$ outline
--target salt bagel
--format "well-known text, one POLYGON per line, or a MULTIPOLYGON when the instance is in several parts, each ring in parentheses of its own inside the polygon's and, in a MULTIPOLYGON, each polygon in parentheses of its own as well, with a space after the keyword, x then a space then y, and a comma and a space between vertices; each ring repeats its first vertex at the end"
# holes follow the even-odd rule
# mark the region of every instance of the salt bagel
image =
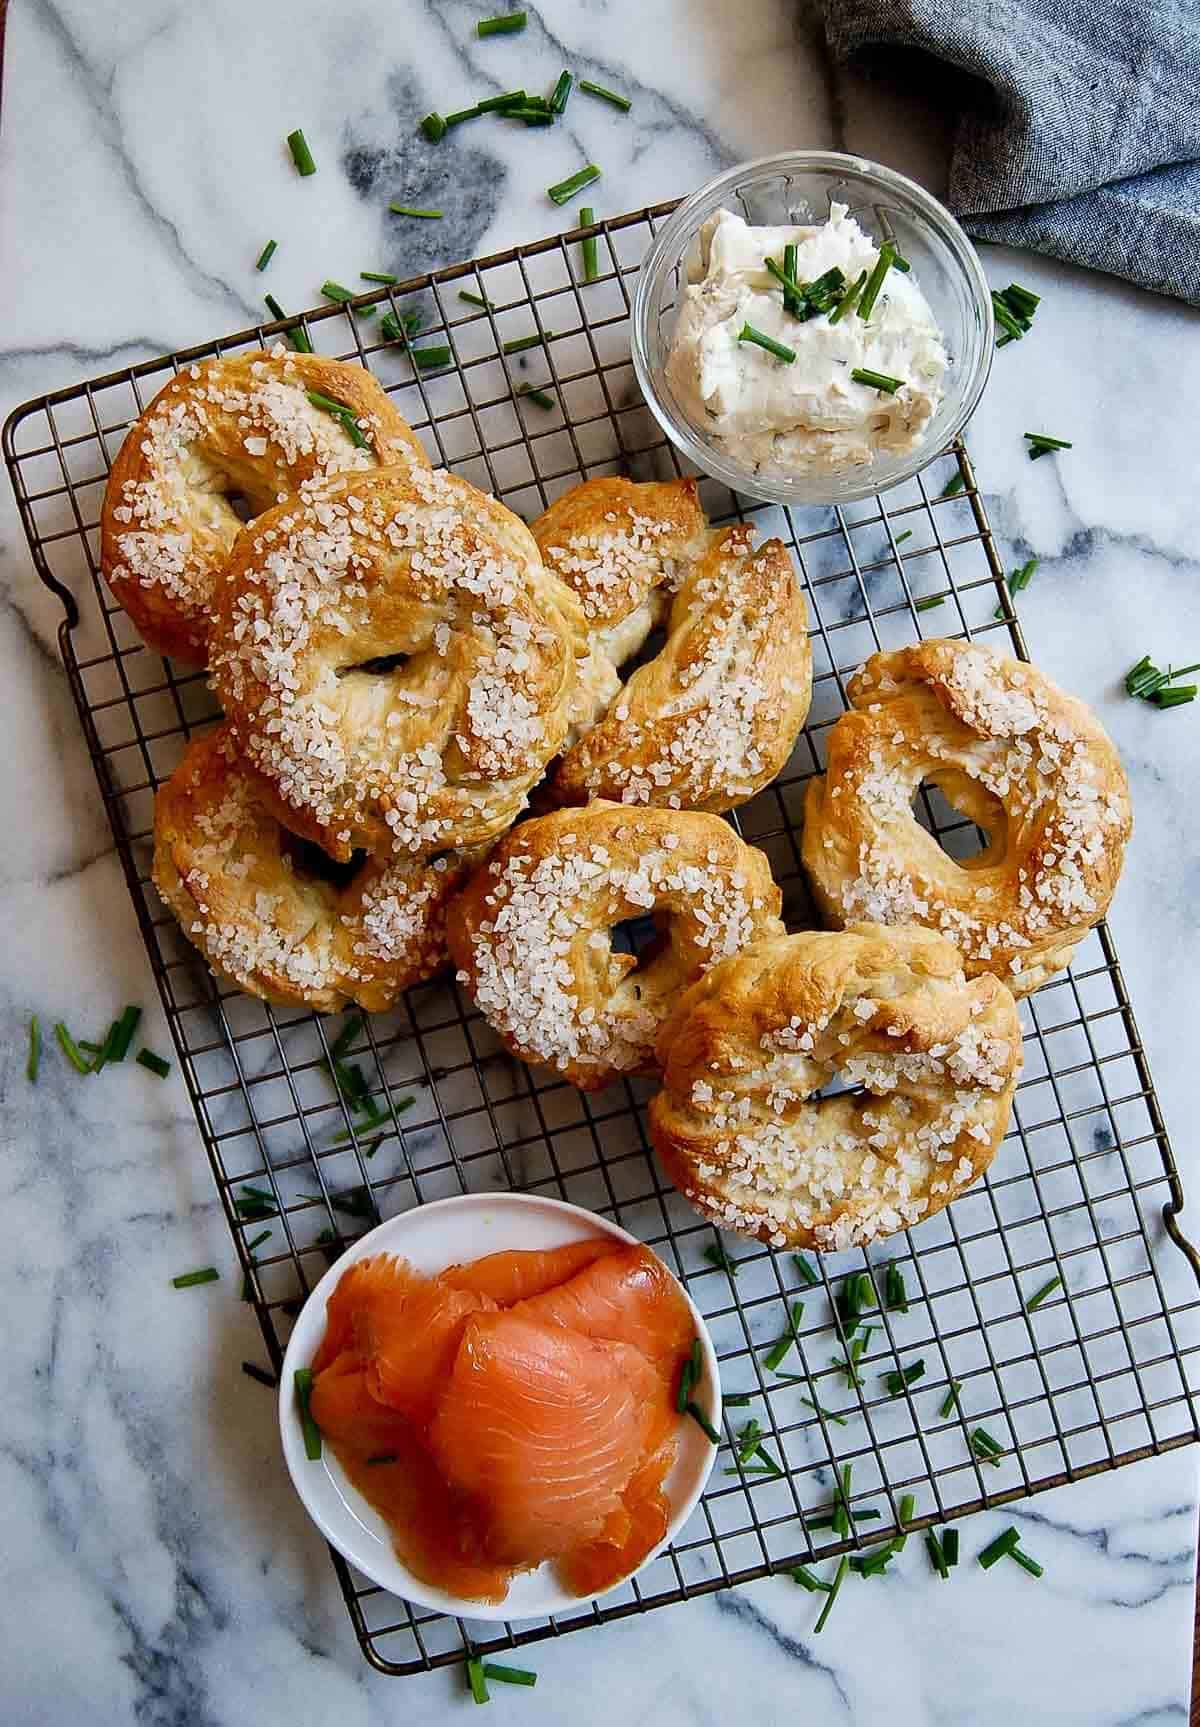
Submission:
POLYGON ((584 649, 573 597, 544 570, 527 528, 502 505, 453 475, 404 468, 337 477, 268 513, 239 536, 217 588, 211 656, 212 678, 241 754, 261 778, 264 794, 281 822, 343 861, 357 849, 422 853, 478 845, 509 826, 566 735, 577 657, 584 649))
POLYGON ((680 990, 715 963, 761 935, 781 932, 779 892, 764 854, 742 842, 727 823, 705 813, 629 808, 600 800, 582 809, 564 809, 524 823, 503 839, 450 908, 448 938, 460 981, 469 988, 480 1010, 513 1053, 530 1062, 549 1064, 583 1090, 599 1089, 622 1074, 653 1071, 655 1035, 680 990), (609 935, 614 924, 653 913, 661 938, 639 965, 632 955, 614 950, 609 935))
POLYGON ((531 528, 547 566, 576 591, 590 626, 592 649, 581 681, 592 710, 580 716, 579 737, 554 768, 550 792, 559 802, 577 804, 598 796, 627 803, 724 811, 748 800, 782 769, 807 714, 811 693, 811 661, 804 598, 789 555, 780 540, 770 540, 756 550, 751 526, 708 529, 692 480, 643 484, 608 478, 585 482, 559 499, 531 528), (667 639, 658 654, 623 681, 618 669, 663 621, 667 639))
POLYGON ((859 924, 840 932, 808 932, 759 941, 710 970, 684 994, 660 1030, 657 1047, 664 1085, 648 1108, 651 1138, 666 1174, 692 1204, 716 1224, 782 1246, 835 1250, 860 1245, 920 1222, 956 1198, 988 1167, 1005 1133, 1021 1057, 1021 1032, 1012 992, 992 975, 967 980, 954 944, 928 930, 859 924), (836 1072, 863 1090, 815 1098, 836 1072))
POLYGON ((455 853, 429 861, 366 859, 341 886, 310 871, 303 853, 262 804, 255 782, 234 756, 224 727, 194 740, 156 799, 153 880, 184 932, 218 975, 270 1002, 334 1012, 352 1001, 371 1012, 388 1009, 406 988, 433 975, 448 959, 444 937, 446 904, 473 861, 455 853))
POLYGON ((101 568, 110 588, 149 645, 163 653, 201 664, 206 658, 214 580, 244 523, 230 499, 239 495, 254 517, 316 477, 407 461, 429 466, 418 440, 375 380, 362 367, 289 351, 279 344, 275 349, 192 363, 163 388, 128 433, 109 476, 101 519, 101 568), (356 444, 343 419, 310 402, 309 391, 346 405, 360 441, 356 444))
POLYGON ((886 924, 919 924, 941 931, 959 946, 968 976, 990 971, 1004 978, 1016 995, 1025 995, 1068 965, 1075 947, 1106 910, 1117 882, 1132 823, 1127 782, 1116 751, 1094 716, 1033 667, 978 644, 939 638, 871 658, 847 686, 851 706, 829 732, 827 771, 807 788, 802 857, 826 922, 836 925, 863 918, 886 924), (921 782, 930 782, 990 836, 985 850, 959 863, 914 818, 911 804, 921 782))

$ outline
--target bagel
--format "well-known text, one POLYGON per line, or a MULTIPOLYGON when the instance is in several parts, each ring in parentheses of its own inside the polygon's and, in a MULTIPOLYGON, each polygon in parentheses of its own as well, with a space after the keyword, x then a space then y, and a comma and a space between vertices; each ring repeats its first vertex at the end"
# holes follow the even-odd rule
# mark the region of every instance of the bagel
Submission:
POLYGON ((451 906, 447 934, 459 981, 468 986, 481 1012, 514 1054, 529 1062, 549 1064, 583 1090, 599 1089, 623 1074, 654 1071, 654 1038, 676 995, 710 966, 760 935, 780 933, 780 895, 764 855, 740 840, 729 824, 704 813, 644 809, 599 802, 529 820, 505 837, 451 906), (609 932, 617 922, 654 913, 660 939, 638 960, 613 948, 609 932))
POLYGON ((826 774, 809 782, 801 854, 825 921, 835 926, 862 918, 884 924, 918 924, 941 931, 958 945, 969 977, 988 971, 1002 977, 1017 996, 1027 994, 1068 965, 1077 944, 1104 914, 1116 885, 1132 823, 1127 781, 1113 745, 1089 710, 1031 666, 978 644, 938 639, 872 657, 847 686, 851 708, 829 730, 826 774), (990 836, 984 851, 961 861, 952 859, 913 816, 912 800, 922 782, 929 782, 990 836))
POLYGON ((544 570, 528 529, 502 505, 453 475, 397 467, 370 475, 340 475, 267 513, 239 536, 216 590, 211 657, 211 675, 241 755, 260 777, 264 796, 281 823, 343 861, 357 849, 424 853, 479 845, 509 826, 566 735, 577 657, 584 652, 582 621, 572 595, 544 570))
POLYGON ((781 771, 807 714, 811 693, 811 662, 805 602, 788 551, 778 539, 754 549, 754 529, 743 524, 715 532, 707 527, 692 480, 638 485, 624 479, 588 480, 559 499, 532 527, 545 563, 577 594, 590 627, 592 648, 581 681, 579 737, 554 768, 549 793, 558 803, 581 804, 592 798, 721 812, 748 800, 781 771), (665 619, 667 635, 661 651, 622 683, 618 667, 642 647, 653 627, 665 619))
POLYGON ((761 940, 713 968, 684 994, 659 1032, 657 1047, 664 1085, 648 1108, 651 1138, 665 1173, 691 1203, 717 1225, 782 1246, 832 1251, 861 1245, 920 1222, 961 1194, 990 1164, 1007 1128, 1022 1051, 1016 1003, 1009 989, 992 975, 967 980, 954 944, 928 930, 858 924, 842 932, 809 932, 761 940), (836 1073, 863 1090, 816 1098, 836 1073))
POLYGON ((171 778, 157 792, 153 881, 185 933, 218 975, 268 1002, 335 1012, 351 1001, 371 1012, 390 1008, 406 988, 433 975, 448 960, 444 937, 446 905, 473 861, 455 853, 428 861, 367 859, 340 885, 313 872, 303 852, 263 805, 253 777, 236 760, 226 727, 193 740, 171 778))
POLYGON ((164 387, 128 433, 109 475, 101 518, 101 568, 108 586, 151 648, 198 664, 206 660, 214 579, 244 524, 230 499, 239 495, 255 517, 309 482, 342 470, 363 470, 404 461, 429 466, 419 442, 373 377, 361 367, 277 347, 271 350, 191 363, 164 387), (310 391, 347 406, 366 448, 357 445, 341 419, 309 401, 310 391))

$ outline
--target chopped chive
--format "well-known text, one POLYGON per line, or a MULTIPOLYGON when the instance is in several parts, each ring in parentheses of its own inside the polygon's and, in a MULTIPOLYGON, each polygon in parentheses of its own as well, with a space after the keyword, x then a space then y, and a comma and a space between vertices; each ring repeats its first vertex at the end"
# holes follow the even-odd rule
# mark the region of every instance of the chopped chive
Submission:
MULTIPOLYGON (((1039 563, 1038 558, 1032 557, 1026 563, 1009 573, 1004 582, 1005 591, 1010 598, 1028 586, 1039 563)), ((1003 607, 997 607, 994 614, 997 619, 1004 617, 1003 607)))
POLYGON ((745 1393, 723 1395, 723 1403, 725 1408, 738 1408, 749 1407, 752 1401, 752 1394, 745 1393))
POLYGON ((486 1678, 504 1683, 529 1687, 536 1685, 537 1674, 533 1671, 485 1661, 483 1670, 486 1678))
POLYGON ((929 596, 915 602, 914 607, 915 612, 924 612, 939 608, 945 603, 946 595, 929 596))
POLYGON ((278 1215, 273 1194, 253 1186, 243 1183, 240 1193, 234 1200, 234 1206, 242 1220, 248 1222, 257 1221, 278 1215))
POLYGON ((896 255, 896 248, 889 242, 885 242, 881 247, 875 264, 871 271, 858 303, 857 312, 860 319, 865 322, 869 320, 887 273, 893 262, 896 255))
MULTIPOLYGON (((802 1520, 806 1530, 817 1530, 836 1528, 836 1517, 827 1515, 810 1516, 802 1513, 802 1520)), ((868 1521, 879 1520, 881 1513, 876 1509, 870 1508, 856 1511, 853 1516, 856 1524, 868 1521)))
POLYGON ((955 473, 939 495, 941 499, 952 497, 961 491, 965 484, 965 477, 961 469, 955 473))
POLYGON ((322 1454, 322 1440, 320 1431, 311 1413, 310 1402, 313 1376, 310 1368, 296 1369, 294 1376, 295 1393, 303 1430, 306 1457, 311 1461, 318 1460, 322 1454))
POLYGON ((241 1365, 243 1373, 258 1383, 270 1389, 275 1389, 278 1385, 278 1378, 251 1362, 243 1361, 241 1365))
POLYGON ((478 1705, 487 1704, 490 1700, 482 1661, 476 1657, 469 1657, 466 1664, 467 1677, 474 1702, 478 1705))
POLYGON ((551 200, 560 205, 568 203, 576 194, 601 177, 601 171, 595 164, 589 163, 568 178, 547 188, 547 194, 551 200))
POLYGON ((836 324, 855 307, 867 281, 867 273, 864 269, 850 286, 829 315, 829 324, 836 324))
POLYGON ((943 1529, 941 1536, 941 1546, 945 1563, 948 1568, 955 1566, 958 1562, 959 1556, 959 1531, 955 1528, 949 1527, 943 1529))
POLYGON ((277 248, 277 242, 273 238, 265 244, 256 261, 255 267, 260 273, 266 269, 277 248))
POLYGON ((334 280, 328 279, 321 285, 320 292, 322 296, 338 303, 347 303, 354 299, 354 292, 334 280))
POLYGON ((1046 435, 1027 432, 1022 437, 1031 444, 1031 456, 1034 451, 1072 449, 1074 445, 1069 441, 1046 435))
POLYGON ((86 1075, 91 1071, 91 1065, 79 1049, 64 1023, 60 1021, 55 1023, 54 1032, 60 1047, 73 1067, 81 1074, 86 1075))
POLYGON ((247 1250, 250 1254, 267 1239, 271 1233, 271 1229, 265 1229, 247 1243, 247 1250))
POLYGON ((39 1017, 35 1014, 30 1018, 28 1036, 28 1051, 26 1069, 26 1076, 29 1083, 34 1084, 37 1080, 40 1060, 41 1040, 39 1017))
POLYGON ((1020 1533, 1016 1526, 1009 1526, 977 1555, 978 1563, 986 1570, 1019 1545, 1020 1533))
POLYGON ((810 1287, 816 1287, 820 1281, 819 1275, 804 1254, 796 1253, 791 1256, 797 1272, 803 1283, 810 1287))
POLYGON ((895 1262, 888 1262, 885 1274, 885 1301, 888 1309, 904 1313, 909 1312, 909 1305, 903 1272, 895 1262))
POLYGON ((749 343, 759 347, 785 363, 794 363, 796 355, 794 350, 759 331, 748 323, 744 323, 737 337, 738 342, 749 343))
POLYGON ((574 82, 573 76, 569 70, 564 69, 558 79, 549 100, 549 104, 554 113, 561 114, 566 107, 574 82))
POLYGON ((958 1396, 961 1389, 961 1382, 951 1381, 949 1388, 939 1410, 939 1418, 948 1419, 957 1404, 958 1396))
POLYGON ((499 94, 480 101, 478 106, 481 113, 501 111, 514 106, 521 106, 527 103, 528 99, 526 91, 522 88, 499 94))
POLYGON ((748 1476, 755 1475, 779 1477, 783 1472, 773 1459, 759 1464, 749 1464, 723 1468, 722 1474, 726 1476, 748 1476))
POLYGON ((179 1289, 202 1285, 219 1280, 219 1271, 215 1268, 210 1266, 173 1277, 171 1281, 174 1288, 179 1289))
POLYGON ((414 364, 421 371, 448 368, 453 362, 453 352, 447 344, 419 349, 411 347, 409 351, 414 364))
POLYGON ((913 536, 914 531, 910 528, 895 536, 894 544, 898 546, 913 536))
POLYGON ((1160 689, 1154 692, 1150 698, 1154 705, 1162 709, 1183 705, 1195 700, 1200 686, 1192 684, 1160 689))
POLYGON ((142 1007, 129 1003, 116 1023, 115 1032, 108 1054, 108 1061, 116 1063, 123 1062, 126 1058, 134 1034, 142 1016, 142 1007))
POLYGON ((820 1633, 826 1622, 839 1592, 848 1568, 848 1556, 842 1555, 825 1603, 814 1627, 814 1634, 820 1633))
POLYGON ((874 1328, 866 1326, 858 1335, 848 1338, 847 1354, 845 1358, 831 1356, 831 1364, 846 1375, 847 1389, 861 1388, 861 1380, 857 1370, 874 1328))
POLYGON ((878 1308, 878 1299, 872 1277, 869 1272, 859 1272, 855 1277, 857 1296, 857 1311, 859 1315, 878 1308))
POLYGON ((557 405, 554 397, 547 392, 530 384, 522 383, 517 386, 517 394, 526 398, 545 411, 552 411, 557 405))
POLYGON ((398 1461, 398 1454, 394 1452, 385 1452, 368 1456, 366 1462, 368 1466, 379 1466, 393 1463, 398 1461))
POLYGON ((739 1274, 738 1262, 729 1257, 722 1243, 718 1242, 705 1249, 704 1258, 717 1268, 725 1271, 730 1278, 736 1278, 739 1274))
POLYGON ((419 129, 430 142, 439 143, 447 131, 446 122, 438 112, 432 110, 419 122, 419 129))
MULTIPOLYGON (((312 352, 312 344, 306 332, 298 326, 286 332, 287 339, 295 350, 301 352, 312 352)), ((275 297, 269 293, 264 296, 264 302, 273 319, 281 322, 288 317, 275 297)))
POLYGON ((1019 340, 1025 333, 1020 322, 1006 302, 997 291, 993 290, 991 296, 995 320, 1003 329, 1007 338, 1011 340, 1019 340))
POLYGON ((792 1580, 809 1592, 822 1592, 827 1593, 831 1592, 832 1585, 817 1578, 803 1565, 798 1565, 790 1569, 789 1574, 792 1580))
MULTIPOLYGON (((336 1195, 330 1195, 328 1202, 332 1209, 358 1219, 378 1220, 378 1212, 373 1196, 367 1187, 361 1185, 336 1195)), ((308 1198, 320 1201, 322 1196, 309 1194, 308 1198)))
POLYGON ((745 1425, 737 1437, 738 1443, 737 1458, 740 1463, 750 1462, 758 1450, 762 1434, 761 1426, 756 1418, 751 1418, 745 1425))
POLYGON ((898 254, 894 257, 892 267, 904 274, 911 272, 911 263, 898 254))
POLYGON ((505 14, 482 19, 477 22, 477 33, 479 37, 484 38, 500 34, 516 33, 524 29, 527 22, 527 14, 523 9, 505 14))
POLYGON ((856 1322, 860 1315, 858 1274, 849 1274, 843 1281, 837 1304, 841 1317, 845 1320, 856 1322))
POLYGON ((1021 1550, 1019 1546, 1015 1546, 1008 1551, 1008 1556, 1036 1578, 1041 1578, 1044 1574, 1044 1568, 1021 1550))
POLYGON ((527 126, 547 126, 553 124, 555 115, 548 105, 543 107, 537 106, 532 101, 522 106, 506 107, 502 112, 503 117, 522 121, 527 126))
POLYGON ((793 1304, 789 1314, 787 1330, 780 1336, 763 1357, 763 1364, 768 1370, 775 1371, 786 1357, 797 1340, 797 1329, 803 1316, 804 1306, 803 1302, 798 1301, 793 1304))
POLYGON ((949 1574, 947 1564, 942 1546, 935 1532, 930 1530, 925 1533, 925 1545, 933 1568, 943 1580, 948 1580, 949 1574))
POLYGON ((442 219, 443 213, 440 209, 404 206, 394 201, 389 203, 389 211, 398 215, 421 219, 442 219))
POLYGON ((400 279, 392 273, 361 270, 359 273, 360 279, 384 285, 397 285, 400 279))
POLYGON ((695 1402, 689 1398, 685 1405, 685 1412, 693 1418, 714 1445, 719 1445, 721 1441, 721 1436, 695 1402))
POLYGON ((477 104, 465 109, 446 114, 444 120, 447 128, 457 125, 467 120, 480 116, 483 111, 477 104))
POLYGON ((910 1522, 914 1515, 915 1509, 915 1496, 911 1493, 907 1493, 901 1498, 898 1510, 898 1520, 899 1532, 892 1544, 896 1552, 903 1551, 907 1541, 907 1530, 905 1526, 910 1522))
POLYGON ((608 102, 622 111, 627 112, 632 108, 631 100, 592 81, 584 79, 579 79, 579 89, 583 92, 608 102))
POLYGON ((821 1417, 842 1426, 847 1425, 847 1419, 844 1415, 827 1409, 810 1397, 805 1396, 800 1400, 809 1406, 821 1417))
MULTIPOLYGON (((599 274, 597 235, 591 235, 581 240, 581 257, 584 281, 595 281, 599 274)), ((595 224, 595 209, 590 206, 581 206, 579 213, 579 226, 588 227, 595 224)))
POLYGON ((509 340, 502 344, 502 354, 509 355, 519 353, 541 345, 546 341, 553 338, 555 332, 547 331, 509 340))
MULTIPOLYGON (((78 1047, 93 1057, 98 1057, 102 1052, 102 1046, 88 1040, 80 1039, 78 1043, 78 1047)), ((89 1072, 94 1070, 89 1064, 89 1072)))
POLYGON ((844 1537, 850 1532, 850 1489, 852 1469, 852 1461, 844 1465, 840 1478, 835 1469, 834 1477, 835 1489, 837 1495, 832 1526, 835 1533, 844 1537))
POLYGON ((1016 315, 1032 319, 1040 303, 1040 296, 1018 284, 1012 283, 1001 292, 1002 297, 1016 315))
POLYGON ((794 262, 790 269, 786 262, 789 251, 795 255, 796 246, 785 246, 785 261, 782 266, 769 256, 764 259, 765 268, 783 286, 783 305, 786 312, 793 312, 798 316, 803 316, 807 299, 807 286, 798 282, 794 274, 794 262))
POLYGON ((889 1396, 899 1396, 902 1391, 920 1379, 925 1373, 925 1358, 921 1358, 898 1371, 889 1372, 884 1376, 889 1396))
POLYGON ((153 1073, 161 1079, 167 1077, 171 1070, 171 1063, 144 1046, 139 1051, 136 1059, 137 1063, 153 1073))
MULTIPOLYGON (((270 1237, 271 1229, 264 1229, 247 1244, 247 1252, 251 1266, 257 1265, 254 1256, 254 1250, 270 1237)), ((248 1268, 243 1273, 241 1293, 241 1300, 246 1303, 251 1303, 253 1299, 253 1291, 248 1268)))
POLYGON ((1056 1275, 1035 1292, 1024 1304, 1025 1310, 1028 1314, 1035 1311, 1049 1295, 1062 1286, 1063 1281, 1061 1276, 1056 1275))
POLYGON ((978 1459, 999 1467, 1002 1448, 996 1440, 979 1426, 970 1434, 969 1439, 972 1451, 978 1459))
MULTIPOLYGON (((789 283, 795 281, 797 268, 798 250, 796 243, 792 242, 784 246, 783 272, 789 283)), ((794 315, 799 315, 802 309, 802 300, 786 282, 783 300, 785 312, 794 315)))
POLYGON ((372 447, 370 441, 360 427, 352 409, 346 404, 329 397, 318 391, 306 391, 308 401, 338 421, 354 446, 361 449, 368 449, 372 447))
POLYGON ((692 1388, 693 1370, 691 1356, 682 1359, 675 1403, 676 1412, 681 1414, 686 1412, 692 1388))
POLYGON ((302 130, 298 128, 287 136, 287 143, 297 170, 302 177, 308 177, 316 173, 316 165, 302 130))
POLYGON ((394 1101, 392 1112, 386 1109, 372 1111, 371 1115, 354 1123, 352 1128, 343 1129, 331 1140, 330 1144, 338 1144, 374 1131, 377 1127, 385 1127, 395 1131, 393 1112, 398 1115, 412 1106, 416 1098, 410 1095, 394 1101))
POLYGON ((421 331, 423 319, 419 311, 410 310, 398 314, 390 310, 380 319, 380 333, 386 340, 400 343, 407 346, 410 339, 421 331))
POLYGON ((867 368, 855 367, 850 372, 851 380, 868 387, 872 387, 883 393, 894 394, 902 387, 903 380, 867 368))
POLYGON ((459 299, 469 304, 485 310, 491 310, 490 303, 482 296, 467 290, 459 289, 458 294, 459 299))

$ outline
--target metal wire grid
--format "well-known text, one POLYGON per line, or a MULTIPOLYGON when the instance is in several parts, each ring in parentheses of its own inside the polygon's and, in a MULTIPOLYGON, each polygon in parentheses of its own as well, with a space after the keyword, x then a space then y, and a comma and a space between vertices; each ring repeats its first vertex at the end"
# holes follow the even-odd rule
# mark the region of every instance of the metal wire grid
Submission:
MULTIPOLYGON (((391 1597, 332 1556, 362 1650, 379 1670, 403 1675, 594 1625, 888 1538, 911 1492, 917 1529, 1168 1450, 1197 1438, 1196 1252, 1178 1230, 1181 1187, 1110 938, 1102 926, 1079 949, 1073 969, 1022 1005, 1026 1059, 1010 1133, 987 1179, 937 1217, 877 1250, 826 1256, 810 1289, 792 1256, 726 1239, 734 1270, 712 1261, 718 1237, 658 1178, 640 1108, 653 1086, 627 1080, 594 1097, 512 1060, 455 985, 444 978, 413 990, 398 1010, 362 1021, 347 1058, 364 1064, 372 1098, 391 1130, 360 1130, 327 1075, 336 1021, 276 1010, 213 983, 149 885, 154 794, 194 730, 216 714, 202 673, 182 673, 146 650, 97 577, 98 517, 109 463, 130 425, 170 373, 198 357, 271 341, 276 324, 54 393, 18 408, 4 430, 4 451, 36 567, 65 605, 60 648, 215 1180, 276 1370, 297 1305, 344 1243, 379 1217, 448 1194, 511 1187, 554 1194, 611 1216, 662 1253, 703 1309, 720 1355, 725 1394, 748 1394, 744 1413, 732 1409, 707 1493, 673 1548, 622 1590, 556 1618, 500 1626, 446 1618, 391 1597), (909 1309, 873 1312, 855 1386, 833 1362, 847 1347, 832 1297, 845 1273, 890 1260, 904 1271, 909 1309), (736 1426, 752 1414, 782 1474, 757 1474, 737 1461, 736 1426), (794 1383, 766 1370, 762 1355, 792 1316, 794 1383), (848 1463, 849 1536, 824 1527, 848 1463), (924 1374, 890 1397, 885 1374, 922 1359, 924 1374), (271 1217, 246 1216, 245 1185, 271 1192, 271 1217), (970 1435, 981 1425, 1000 1443, 992 1461, 975 1454, 970 1435), (1033 1314, 1023 1304, 1051 1276, 1063 1283, 1033 1314), (1164 1226, 1186 1255, 1154 1256, 1164 1226)), ((453 366, 426 374, 361 308, 327 307, 300 320, 317 350, 368 364, 439 460, 532 517, 563 489, 597 473, 665 478, 681 467, 640 401, 628 357, 629 283, 666 205, 410 281, 368 302, 424 311, 426 340, 451 346, 453 366), (599 279, 581 282, 580 234, 595 234, 607 253, 599 279), (521 386, 544 387, 555 405, 541 408, 521 386), (504 345, 536 332, 538 344, 506 355, 504 345), (486 307, 459 299, 463 283, 486 307)), ((755 508, 706 480, 701 493, 713 521, 749 516, 790 545, 805 579, 812 626, 814 693, 809 723, 779 780, 737 814, 736 826, 769 855, 792 927, 815 924, 796 848, 804 782, 823 765, 823 735, 845 707, 845 677, 872 651, 932 634, 1001 635, 1025 653, 969 459, 960 445, 907 485, 848 511, 755 508)), ((976 848, 978 833, 934 794, 923 798, 925 819, 955 856, 976 848)))

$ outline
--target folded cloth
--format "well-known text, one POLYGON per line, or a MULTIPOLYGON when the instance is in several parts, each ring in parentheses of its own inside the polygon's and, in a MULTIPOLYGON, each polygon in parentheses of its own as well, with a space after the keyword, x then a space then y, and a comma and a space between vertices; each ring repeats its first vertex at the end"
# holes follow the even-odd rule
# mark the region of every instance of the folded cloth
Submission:
POLYGON ((1145 287, 1200 304, 1200 0, 825 0, 826 33, 835 61, 868 61, 876 70, 909 64, 912 49, 933 57, 949 70, 945 97, 957 112, 947 200, 972 234, 1113 273, 1145 287))

